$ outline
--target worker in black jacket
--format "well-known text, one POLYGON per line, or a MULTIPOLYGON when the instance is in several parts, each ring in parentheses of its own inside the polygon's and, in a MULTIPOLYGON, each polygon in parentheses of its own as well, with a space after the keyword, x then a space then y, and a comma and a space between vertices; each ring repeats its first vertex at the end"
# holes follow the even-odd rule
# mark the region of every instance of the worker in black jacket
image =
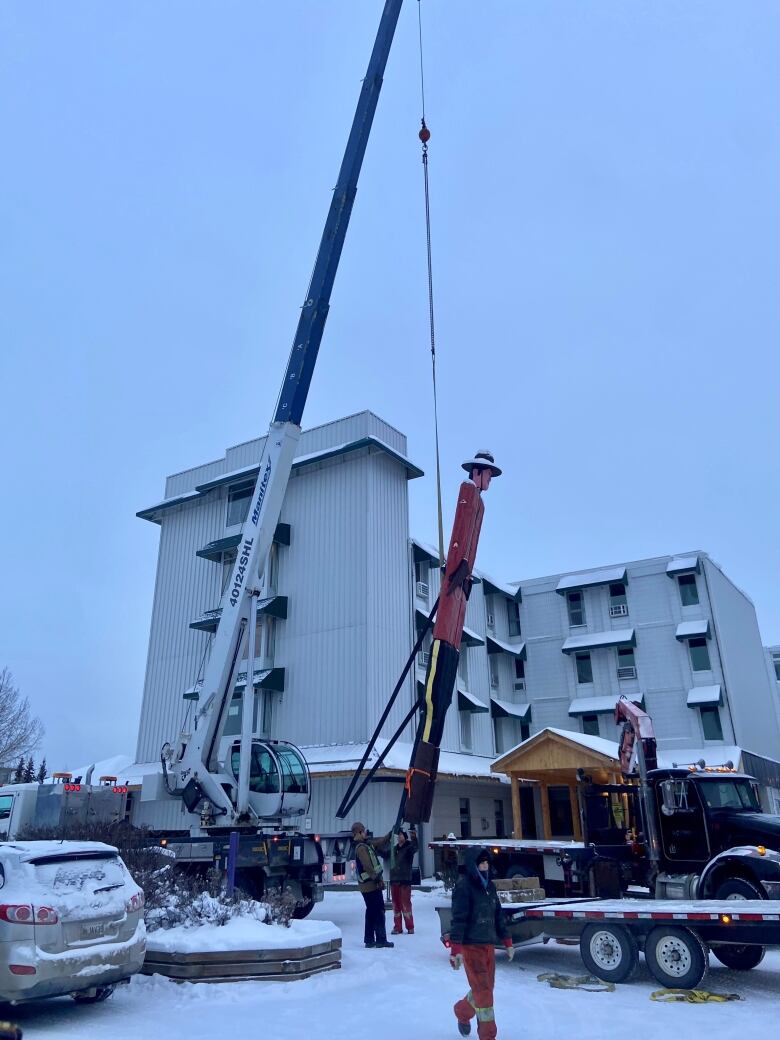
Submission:
POLYGON ((404 924, 408 934, 414 934, 414 926, 411 891, 413 864, 414 858, 418 850, 418 841, 415 829, 411 827, 408 835, 403 829, 399 830, 395 848, 390 848, 392 832, 383 840, 383 844, 376 849, 385 860, 390 859, 390 882, 394 921, 393 934, 402 934, 404 924))
POLYGON ((512 941, 508 934, 496 888, 490 879, 490 855, 486 848, 467 853, 465 874, 459 879, 453 892, 450 933, 451 951, 450 963, 455 970, 464 964, 471 991, 453 1006, 460 1034, 467 1037, 471 1031, 471 1020, 476 1014, 479 1040, 495 1040, 497 1033, 493 1003, 493 994, 495 974, 495 946, 504 943, 510 962, 514 955, 512 941))

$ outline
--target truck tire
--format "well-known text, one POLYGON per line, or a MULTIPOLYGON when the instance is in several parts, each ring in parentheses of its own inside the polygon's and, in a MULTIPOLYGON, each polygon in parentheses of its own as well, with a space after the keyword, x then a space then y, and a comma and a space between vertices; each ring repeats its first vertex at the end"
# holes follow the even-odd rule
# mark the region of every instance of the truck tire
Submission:
POLYGON ((258 901, 262 901, 265 891, 265 876, 261 868, 240 868, 236 870, 235 879, 235 886, 249 898, 258 901))
POLYGON ((303 899, 295 908, 292 915, 293 919, 304 919, 310 914, 313 909, 315 904, 313 899, 303 899))
POLYGON ((731 969, 745 971, 752 969, 760 964, 765 954, 765 947, 756 945, 725 945, 712 947, 712 953, 722 964, 731 969))
POLYGON ((715 895, 715 899, 734 900, 747 900, 764 899, 765 895, 757 884, 742 878, 730 878, 720 884, 715 895))
POLYGON ((637 941, 632 933, 622 926, 604 922, 587 925, 581 934, 580 943, 581 957, 589 972, 603 981, 617 983, 628 981, 636 971, 639 961, 637 941))
POLYGON ((663 986, 669 988, 693 989, 698 986, 705 974, 708 966, 707 949, 701 939, 689 929, 676 927, 660 926, 651 930, 646 939, 644 950, 647 966, 654 978, 663 986))

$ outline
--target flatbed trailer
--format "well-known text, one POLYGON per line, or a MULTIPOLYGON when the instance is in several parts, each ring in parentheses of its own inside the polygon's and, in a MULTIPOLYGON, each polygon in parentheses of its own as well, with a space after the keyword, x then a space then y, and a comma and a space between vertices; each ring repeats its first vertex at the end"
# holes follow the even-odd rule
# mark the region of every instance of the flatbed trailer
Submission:
MULTIPOLYGON (((663 987, 693 989, 699 985, 707 970, 710 950, 725 966, 738 970, 748 970, 760 964, 767 947, 780 946, 780 901, 758 900, 721 900, 681 901, 638 899, 599 900, 581 898, 564 900, 548 899, 533 903, 505 903, 502 907, 514 944, 561 939, 578 940, 581 956, 588 970, 602 980, 613 983, 628 982, 639 967, 639 951, 643 952, 649 972, 663 987)), ((449 947, 450 906, 437 906, 442 929, 442 942, 449 947)))
MULTIPOLYGON (((489 838, 480 840, 470 839, 439 839, 429 842, 437 861, 437 873, 447 873, 447 856, 457 856, 460 865, 466 850, 485 847, 491 851, 493 871, 496 877, 507 878, 519 876, 538 877, 543 888, 554 896, 586 895, 590 897, 595 893, 588 891, 588 872, 591 865, 600 856, 597 848, 582 842, 565 840, 489 838)), ((619 851, 628 856, 628 849, 619 851)), ((453 861, 452 867, 458 869, 453 861)))

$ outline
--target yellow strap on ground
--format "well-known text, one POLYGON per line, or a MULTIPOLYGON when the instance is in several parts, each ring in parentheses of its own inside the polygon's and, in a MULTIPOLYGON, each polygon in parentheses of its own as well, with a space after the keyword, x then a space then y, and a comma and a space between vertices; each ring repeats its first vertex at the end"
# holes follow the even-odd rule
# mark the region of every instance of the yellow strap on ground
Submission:
POLYGON ((575 976, 548 972, 537 975, 537 980, 541 982, 547 982, 553 989, 579 989, 588 992, 614 992, 616 988, 614 983, 601 980, 591 975, 575 976))
POLYGON ((732 993, 723 994, 704 990, 661 989, 651 993, 650 999, 661 1002, 682 1002, 695 1004, 712 1003, 724 1003, 734 1001, 740 1001, 745 999, 738 994, 732 993))

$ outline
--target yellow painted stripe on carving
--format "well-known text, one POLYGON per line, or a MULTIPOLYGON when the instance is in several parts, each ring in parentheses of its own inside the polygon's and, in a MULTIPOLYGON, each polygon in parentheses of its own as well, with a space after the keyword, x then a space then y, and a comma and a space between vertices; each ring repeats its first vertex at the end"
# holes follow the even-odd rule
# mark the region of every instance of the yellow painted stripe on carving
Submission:
POLYGON ((431 664, 425 691, 426 717, 424 730, 422 739, 428 742, 430 738, 430 734, 433 720, 433 702, 432 698, 433 690, 433 685, 436 673, 440 640, 435 640, 432 647, 431 664))

